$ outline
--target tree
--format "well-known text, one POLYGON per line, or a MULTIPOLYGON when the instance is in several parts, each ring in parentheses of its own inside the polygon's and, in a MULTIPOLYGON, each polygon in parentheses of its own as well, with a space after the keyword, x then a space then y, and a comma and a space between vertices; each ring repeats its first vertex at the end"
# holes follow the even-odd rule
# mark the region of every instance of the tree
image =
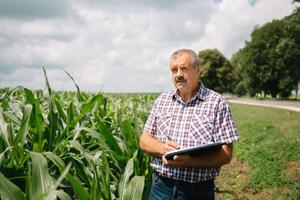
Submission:
POLYGON ((247 80, 243 77, 246 77, 243 71, 242 67, 240 63, 241 63, 241 58, 242 58, 240 54, 240 49, 237 53, 233 54, 230 61, 232 66, 233 66, 234 70, 234 76, 236 81, 235 82, 233 93, 237 95, 238 96, 243 96, 247 94, 246 82, 247 80))
POLYGON ((231 92, 233 91, 234 79, 234 72, 233 68, 231 64, 228 60, 221 52, 216 49, 208 49, 199 52, 200 63, 201 67, 200 76, 200 80, 208 87, 215 90, 216 91, 222 93, 227 92, 231 92))
MULTIPOLYGON (((294 58, 292 62, 295 67, 294 68, 295 72, 296 84, 295 88, 296 90, 296 97, 297 99, 298 88, 300 81, 300 38, 300 8, 298 7, 294 12, 293 14, 285 18, 285 20, 287 24, 286 28, 286 32, 294 39, 296 46, 292 51, 295 54, 291 54, 293 57, 294 58)), ((300 0, 297 1, 300 2, 300 0)))
POLYGON ((296 9, 293 14, 281 20, 275 20, 260 27, 255 28, 251 35, 251 40, 246 43, 245 47, 239 51, 237 55, 239 58, 238 60, 244 73, 245 82, 249 92, 252 96, 259 92, 263 91, 266 94, 271 94, 272 97, 276 97, 278 94, 283 97, 288 97, 293 89, 295 89, 300 79, 300 73, 299 69, 300 63, 300 10, 296 9))

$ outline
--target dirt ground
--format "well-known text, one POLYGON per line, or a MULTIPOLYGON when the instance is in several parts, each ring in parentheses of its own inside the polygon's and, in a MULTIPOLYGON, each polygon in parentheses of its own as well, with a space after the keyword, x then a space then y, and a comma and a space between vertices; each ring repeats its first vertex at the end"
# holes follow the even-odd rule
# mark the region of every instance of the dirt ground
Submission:
MULTIPOLYGON (((252 189, 249 185, 251 181, 250 169, 248 165, 234 158, 229 165, 222 167, 220 176, 216 180, 216 200, 242 200, 273 199, 294 199, 291 190, 287 186, 264 189, 260 191, 256 191, 252 189)), ((290 162, 287 167, 284 175, 295 183, 300 182, 300 166, 298 162, 290 162)), ((297 196, 296 198, 300 199, 300 197, 297 196)))

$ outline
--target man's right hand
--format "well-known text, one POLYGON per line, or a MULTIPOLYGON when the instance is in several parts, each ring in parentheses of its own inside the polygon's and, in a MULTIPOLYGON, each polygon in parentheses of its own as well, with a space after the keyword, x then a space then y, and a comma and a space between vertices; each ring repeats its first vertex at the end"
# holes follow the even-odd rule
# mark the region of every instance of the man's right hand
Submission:
POLYGON ((179 149, 180 146, 175 142, 170 140, 168 140, 164 143, 162 155, 164 155, 168 152, 174 150, 179 149))
POLYGON ((161 156, 165 155, 168 151, 175 150, 179 148, 179 146, 176 142, 169 140, 168 140, 164 143, 157 140, 148 133, 147 132, 143 132, 140 137, 140 148, 146 152, 147 153, 154 156, 161 156))

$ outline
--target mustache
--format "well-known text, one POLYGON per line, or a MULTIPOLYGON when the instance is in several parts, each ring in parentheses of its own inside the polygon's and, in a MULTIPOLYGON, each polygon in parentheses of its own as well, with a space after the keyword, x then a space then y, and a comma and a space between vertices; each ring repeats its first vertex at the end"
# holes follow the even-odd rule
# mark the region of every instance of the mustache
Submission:
POLYGON ((177 76, 176 78, 175 76, 175 81, 178 82, 186 82, 186 79, 182 76, 177 76))

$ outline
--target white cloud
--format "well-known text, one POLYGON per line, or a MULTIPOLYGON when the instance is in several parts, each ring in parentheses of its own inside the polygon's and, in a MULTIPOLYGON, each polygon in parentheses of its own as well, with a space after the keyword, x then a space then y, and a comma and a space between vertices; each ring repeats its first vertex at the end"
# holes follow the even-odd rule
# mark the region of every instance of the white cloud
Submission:
POLYGON ((239 1, 233 0, 224 0, 218 4, 216 4, 211 16, 210 20, 206 23, 205 28, 205 33, 203 37, 198 42, 202 49, 211 48, 217 48, 227 56, 231 56, 235 52, 244 45, 244 41, 249 39, 250 35, 253 30, 254 26, 258 25, 262 25, 274 19, 279 19, 290 14, 294 8, 294 5, 289 2, 282 0, 260 0, 255 3, 250 4, 246 1, 240 0, 239 1))
MULTIPOLYGON (((83 90, 93 91, 122 92, 157 92, 171 89, 172 85, 168 65, 169 55, 178 48, 191 48, 197 51, 207 48, 219 48, 227 57, 239 49, 248 37, 255 25, 262 24, 275 18, 280 18, 291 13, 294 5, 284 0, 261 0, 251 6, 247 0, 199 1, 152 1, 90 1, 69 1, 61 6, 66 10, 59 8, 59 16, 54 17, 53 6, 48 9, 43 5, 37 4, 48 12, 46 14, 25 12, 21 15, 11 12, 0 15, 0 87, 21 85, 34 88, 44 88, 44 80, 41 66, 46 66, 50 83, 54 89, 76 90, 74 85, 61 68, 62 67, 68 71, 83 90), (26 15, 26 21, 21 17, 26 15)), ((10 10, 14 10, 10 4, 10 10)))

